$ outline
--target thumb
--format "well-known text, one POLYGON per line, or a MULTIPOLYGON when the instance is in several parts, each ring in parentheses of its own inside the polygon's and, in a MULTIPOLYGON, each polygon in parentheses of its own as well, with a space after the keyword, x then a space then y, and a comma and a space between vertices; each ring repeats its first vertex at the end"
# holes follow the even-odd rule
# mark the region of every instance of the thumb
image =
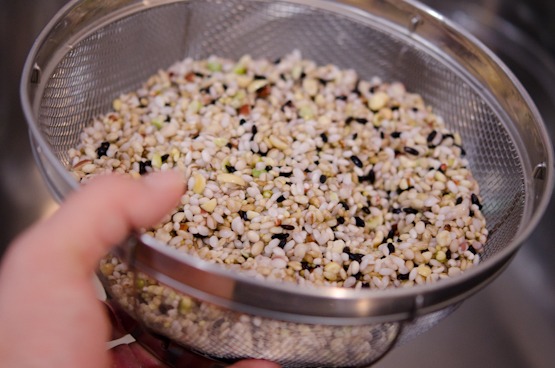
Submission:
POLYGON ((132 229, 149 226, 156 222, 175 205, 184 186, 176 172, 154 175, 138 180, 116 176, 99 177, 72 194, 52 217, 35 225, 17 239, 7 252, 0 271, 0 365, 14 367, 24 366, 43 367, 96 367, 107 366, 108 356, 105 349, 108 328, 104 314, 98 303, 94 303, 95 296, 90 277, 100 258, 114 245, 122 241, 132 229))
POLYGON ((57 212, 47 220, 35 226, 16 242, 24 246, 36 248, 32 252, 40 252, 48 250, 49 255, 60 254, 70 264, 75 266, 75 271, 89 275, 95 268, 100 258, 114 246, 124 240, 131 230, 151 226, 157 222, 176 205, 185 185, 177 172, 163 172, 149 175, 139 180, 117 175, 109 175, 98 177, 83 186, 76 192, 69 196, 57 212))

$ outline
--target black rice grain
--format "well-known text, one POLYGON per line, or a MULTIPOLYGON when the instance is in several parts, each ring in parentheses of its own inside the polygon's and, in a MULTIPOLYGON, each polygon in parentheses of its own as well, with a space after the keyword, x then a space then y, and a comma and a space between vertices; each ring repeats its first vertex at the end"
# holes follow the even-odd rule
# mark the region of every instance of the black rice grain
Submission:
POLYGON ((293 230, 296 228, 292 225, 284 224, 281 224, 280 227, 286 230, 293 230))
POLYGON ((409 154, 414 155, 419 155, 419 152, 415 149, 411 147, 406 146, 405 148, 404 146, 404 151, 409 154))
POLYGON ((110 143, 106 141, 104 142, 102 142, 96 151, 98 156, 98 158, 100 158, 107 155, 107 152, 110 146, 110 143))
POLYGON ((482 206, 479 200, 477 195, 473 193, 471 195, 471 203, 478 206, 479 210, 480 208, 481 210, 482 206))
POLYGON ((353 155, 352 157, 351 155, 351 160, 357 167, 361 168, 363 167, 363 163, 362 162, 358 157, 353 155))

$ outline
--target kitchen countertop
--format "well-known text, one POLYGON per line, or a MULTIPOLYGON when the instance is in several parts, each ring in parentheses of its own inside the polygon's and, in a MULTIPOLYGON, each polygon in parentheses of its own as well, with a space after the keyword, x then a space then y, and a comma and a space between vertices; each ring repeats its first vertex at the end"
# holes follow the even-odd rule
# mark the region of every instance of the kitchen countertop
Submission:
MULTIPOLYGON (((380 368, 398 367, 407 364, 417 367, 501 367, 506 368, 551 367, 555 360, 555 249, 552 245, 555 238, 555 227, 550 223, 555 213, 555 204, 552 203, 540 225, 519 252, 511 264, 500 277, 468 300, 448 318, 429 331, 395 350, 374 366, 380 368)), ((20 0, 0 2, 0 54, 0 85, 0 220, 4 228, 0 235, 0 254, 14 236, 38 219, 51 213, 56 208, 36 168, 29 145, 27 132, 19 101, 19 79, 24 60, 34 39, 46 23, 65 2, 60 0, 20 0)), ((504 50, 496 50, 517 73, 537 103, 546 121, 550 122, 548 129, 553 140, 555 128, 555 96, 547 85, 555 83, 555 74, 538 76, 521 67, 514 57, 504 54, 504 50)), ((473 28, 472 19, 448 9, 454 17, 468 29, 479 32, 481 28, 473 28)), ((549 70, 551 61, 543 57, 538 62, 549 70)), ((490 37, 484 32, 483 41, 490 37)))

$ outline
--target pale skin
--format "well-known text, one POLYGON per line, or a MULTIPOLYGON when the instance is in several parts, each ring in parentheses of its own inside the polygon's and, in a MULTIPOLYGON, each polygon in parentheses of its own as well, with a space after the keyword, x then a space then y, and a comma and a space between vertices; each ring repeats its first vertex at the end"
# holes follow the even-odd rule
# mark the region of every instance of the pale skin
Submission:
MULTIPOLYGON (((154 225, 176 205, 185 185, 178 174, 170 172, 162 174, 155 174, 136 180, 119 176, 107 176, 96 179, 69 197, 55 214, 33 226, 14 241, 4 257, 0 270, 0 366, 7 368, 47 368, 55 367, 106 368, 110 366, 110 358, 106 348, 110 327, 105 311, 97 298, 91 279, 100 258, 125 238, 131 230, 154 225)), ((237 368, 279 368, 277 364, 260 361, 242 361, 230 367, 237 368)))

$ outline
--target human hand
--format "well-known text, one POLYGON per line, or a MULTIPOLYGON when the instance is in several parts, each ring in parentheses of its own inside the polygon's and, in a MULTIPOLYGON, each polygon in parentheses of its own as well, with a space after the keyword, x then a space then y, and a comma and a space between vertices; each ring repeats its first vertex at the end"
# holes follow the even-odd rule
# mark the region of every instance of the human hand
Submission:
MULTIPOLYGON (((48 219, 38 223, 15 240, 5 256, 0 269, 0 366, 9 368, 16 367, 69 367, 92 368, 109 367, 110 359, 106 347, 110 329, 107 317, 101 303, 97 301, 92 276, 99 260, 114 245, 124 240, 131 230, 153 225, 175 206, 183 190, 183 183, 178 174, 169 172, 161 174, 152 174, 138 180, 116 176, 108 176, 97 178, 69 197, 56 213, 48 219)), ((273 363, 257 361, 236 363, 232 368, 274 368, 279 366, 273 363)))

